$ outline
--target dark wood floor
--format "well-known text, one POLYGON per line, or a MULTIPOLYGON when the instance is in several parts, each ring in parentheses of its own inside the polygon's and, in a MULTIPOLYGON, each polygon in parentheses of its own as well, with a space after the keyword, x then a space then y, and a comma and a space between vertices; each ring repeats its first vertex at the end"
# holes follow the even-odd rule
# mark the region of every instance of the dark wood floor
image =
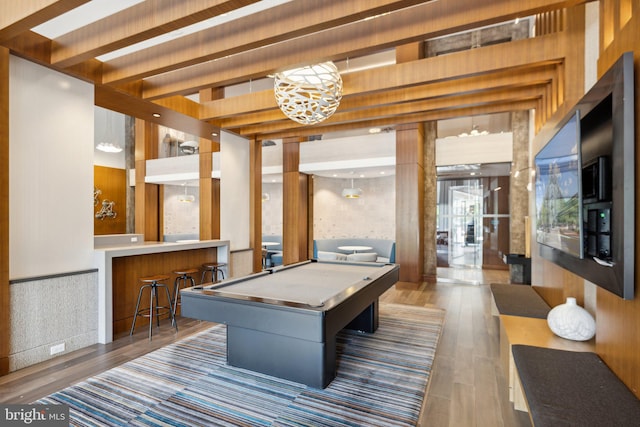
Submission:
MULTIPOLYGON (((438 283, 425 283, 415 286, 397 286, 383 295, 381 302, 400 303, 446 309, 445 325, 437 351, 428 395, 419 425, 433 427, 499 426, 516 427, 531 426, 527 414, 515 411, 508 400, 505 378, 499 363, 499 328, 497 319, 491 316, 489 282, 508 282, 508 273, 503 271, 438 269, 438 283)), ((145 328, 141 328, 133 337, 124 336, 107 345, 95 345, 13 373, 0 378, 0 403, 28 403, 75 383, 208 327, 207 323, 180 318, 178 334, 174 333, 166 322, 152 341, 148 342, 145 328)))

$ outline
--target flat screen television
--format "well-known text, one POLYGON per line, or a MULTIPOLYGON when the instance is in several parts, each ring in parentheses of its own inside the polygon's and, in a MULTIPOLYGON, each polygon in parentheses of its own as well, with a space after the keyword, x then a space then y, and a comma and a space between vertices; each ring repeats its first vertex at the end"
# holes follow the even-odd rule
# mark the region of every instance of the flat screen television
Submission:
MULTIPOLYGON (((635 133, 634 52, 626 52, 609 68, 567 114, 554 127, 544 131, 541 135, 548 141, 536 158, 538 173, 536 195, 537 220, 544 224, 536 224, 538 247, 540 256, 584 278, 597 286, 625 299, 634 299, 636 282, 635 278, 636 214, 635 192, 636 172, 635 133), (580 141, 578 159, 581 163, 582 171, 573 171, 573 161, 568 161, 564 167, 558 167, 569 176, 582 178, 582 199, 572 200, 581 204, 582 226, 580 231, 583 243, 581 249, 558 245, 558 240, 565 232, 558 231, 553 235, 552 225, 562 227, 561 223, 574 220, 562 220, 555 211, 556 222, 551 223, 548 217, 549 213, 542 210, 545 191, 551 180, 548 170, 553 157, 552 147, 565 144, 564 152, 573 146, 572 138, 580 141), (580 127, 574 135, 573 124, 578 118, 580 127)), ((572 198, 574 191, 579 191, 579 187, 566 185, 568 192, 562 195, 563 199, 572 198)), ((577 214, 572 209, 562 214, 567 217, 577 214)), ((579 243, 578 233, 571 232, 574 242, 579 243)), ((565 228, 571 227, 566 223, 565 228)))
POLYGON ((581 185, 582 169, 580 143, 580 126, 579 113, 577 110, 559 129, 535 157, 536 183, 536 242, 554 248, 578 258, 583 258, 582 213, 582 189, 581 185))

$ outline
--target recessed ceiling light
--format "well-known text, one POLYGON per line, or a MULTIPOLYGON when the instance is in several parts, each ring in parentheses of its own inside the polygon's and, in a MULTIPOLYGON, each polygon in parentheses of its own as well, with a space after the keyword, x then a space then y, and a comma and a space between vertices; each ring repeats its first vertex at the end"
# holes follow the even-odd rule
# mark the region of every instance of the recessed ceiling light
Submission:
POLYGON ((161 117, 161 114, 159 113, 153 113, 153 115, 152 113, 153 117, 157 118, 161 117))
POLYGON ((215 137, 219 135, 218 134, 217 132, 212 132, 211 135, 215 137))
POLYGON ((383 130, 380 128, 376 127, 374 128, 370 128, 369 131, 370 134, 376 134, 381 132, 383 130))

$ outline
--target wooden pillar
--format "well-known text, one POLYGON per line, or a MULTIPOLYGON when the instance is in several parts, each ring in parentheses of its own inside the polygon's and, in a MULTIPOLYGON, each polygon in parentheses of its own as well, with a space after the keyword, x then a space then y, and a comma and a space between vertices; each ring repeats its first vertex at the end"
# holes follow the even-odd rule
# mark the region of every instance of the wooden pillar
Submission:
POLYGON ((159 185, 145 183, 146 169, 146 160, 157 158, 158 126, 140 119, 136 119, 135 154, 136 177, 135 212, 135 229, 137 234, 144 234, 144 241, 161 241, 160 224, 160 192, 159 185))
MULTIPOLYGON (((431 221, 430 228, 435 229, 435 217, 425 217, 425 192, 424 145, 425 139, 424 128, 423 124, 409 124, 396 127, 396 262, 400 264, 400 282, 420 283, 423 279, 425 255, 424 253, 425 225, 427 221, 431 221)), ((415 42, 396 48, 396 63, 402 63, 422 59, 424 55, 424 42, 415 42)), ((435 232, 432 238, 435 247, 435 232)))
MULTIPOLYGON (((212 153, 220 151, 220 130, 210 139, 199 138, 199 199, 200 203, 199 210, 199 236, 201 240, 220 239, 220 179, 212 178, 213 164, 212 153)), ((219 88, 208 88, 200 91, 200 101, 205 102, 220 98, 224 96, 223 90, 219 88)))
POLYGON ((424 241, 424 193, 423 142, 423 126, 418 123, 396 127, 396 262, 400 264, 400 282, 420 283, 423 279, 424 241))
POLYGON ((220 239, 220 179, 212 178, 213 162, 212 153, 219 151, 219 142, 201 138, 199 142, 199 198, 200 202, 199 211, 199 236, 201 240, 220 239))
POLYGON ((253 271, 258 272, 262 270, 262 198, 262 145, 260 140, 253 139, 250 143, 250 228, 250 243, 254 249, 253 254, 253 271))
POLYGON ((0 376, 9 374, 10 332, 10 296, 9 273, 9 144, 9 65, 10 57, 8 48, 0 47, 0 376))
POLYGON ((287 138, 283 142, 283 264, 291 264, 308 259, 308 176, 299 172, 299 153, 301 140, 297 138, 287 138))

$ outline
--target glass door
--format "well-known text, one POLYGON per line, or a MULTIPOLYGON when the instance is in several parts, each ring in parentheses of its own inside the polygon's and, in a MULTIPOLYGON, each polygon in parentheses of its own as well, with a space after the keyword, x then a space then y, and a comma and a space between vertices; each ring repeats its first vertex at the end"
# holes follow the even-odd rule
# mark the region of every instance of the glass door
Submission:
POLYGON ((449 234, 448 257, 449 267, 482 268, 483 259, 482 252, 483 244, 482 221, 482 205, 483 201, 482 188, 477 179, 469 183, 471 184, 449 187, 449 212, 451 212, 449 234))

